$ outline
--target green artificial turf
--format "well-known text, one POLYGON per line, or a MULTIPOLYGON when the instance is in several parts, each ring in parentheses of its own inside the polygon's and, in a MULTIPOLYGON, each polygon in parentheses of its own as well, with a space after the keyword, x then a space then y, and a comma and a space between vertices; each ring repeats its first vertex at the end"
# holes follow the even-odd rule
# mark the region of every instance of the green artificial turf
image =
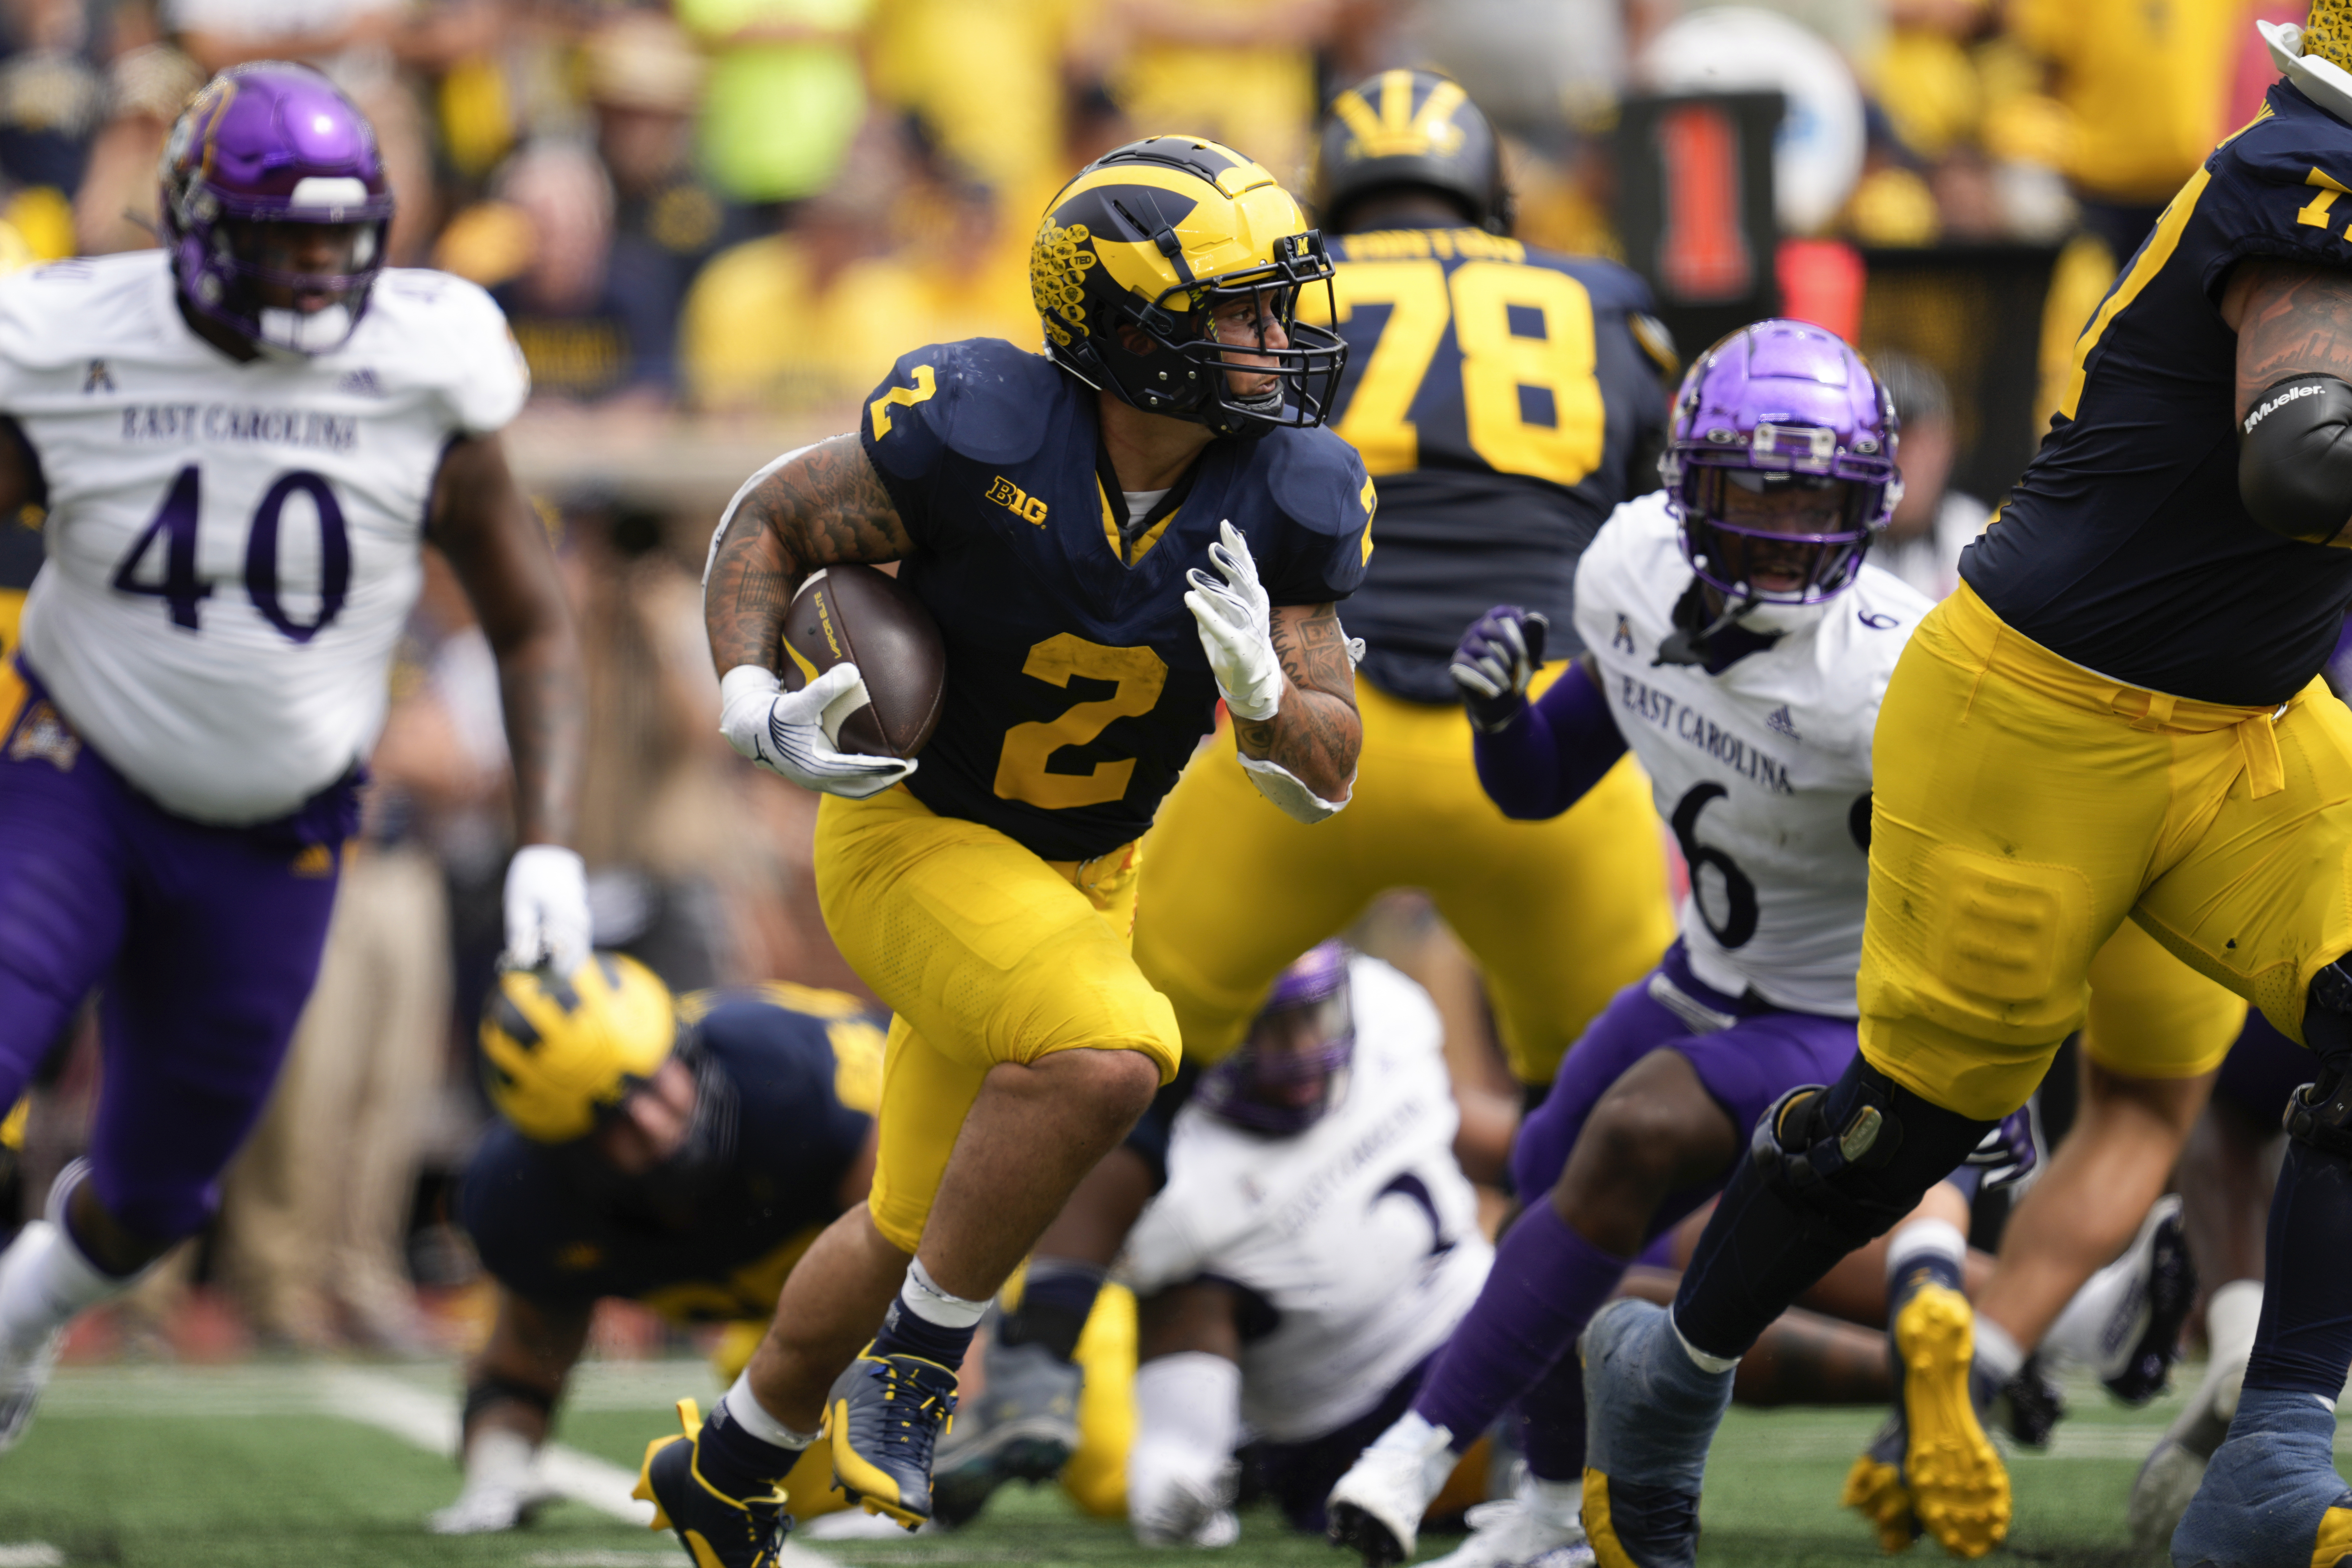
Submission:
MULTIPOLYGON (((652 1568, 686 1560, 668 1542, 574 1502, 553 1503, 526 1533, 453 1540, 425 1534, 423 1517, 455 1495, 458 1477, 450 1462, 394 1435, 322 1411, 303 1370, 280 1366, 183 1375, 72 1369, 26 1442, 0 1459, 0 1568, 39 1568, 35 1542, 54 1547, 64 1563, 213 1568, 310 1563, 321 1568, 464 1568, 492 1563, 524 1568, 652 1568)), ((1701 1561, 1705 1568, 1771 1568, 1882 1563, 1866 1529, 1834 1502, 1847 1467, 1879 1419, 1873 1410, 1734 1411, 1711 1461, 1701 1561)), ((2141 1455, 2178 1403, 2122 1412, 2080 1384, 2053 1453, 2013 1456, 2016 1521, 2009 1545, 1991 1560, 2124 1566, 2124 1505, 2141 1455)), ((803 1543, 844 1568, 920 1568, 930 1563, 1023 1563, 1045 1568, 1165 1568, 1173 1554, 1137 1548, 1122 1526, 1080 1517, 1053 1489, 1013 1489, 961 1532, 803 1543)), ((647 1438, 675 1427, 669 1396, 713 1394, 698 1365, 677 1364, 585 1382, 558 1436, 575 1448, 633 1470, 647 1438)), ((1233 1568, 1340 1568, 1346 1561, 1318 1540, 1291 1535, 1267 1508, 1246 1512, 1241 1542, 1221 1556, 1233 1568)), ((443 1396, 456 1385, 449 1370, 411 1367, 389 1375, 443 1396)), ((1913 1548, 1913 1563, 1946 1561, 1930 1542, 1913 1548)), ((1425 1541, 1424 1559, 1452 1549, 1454 1539, 1425 1541)))

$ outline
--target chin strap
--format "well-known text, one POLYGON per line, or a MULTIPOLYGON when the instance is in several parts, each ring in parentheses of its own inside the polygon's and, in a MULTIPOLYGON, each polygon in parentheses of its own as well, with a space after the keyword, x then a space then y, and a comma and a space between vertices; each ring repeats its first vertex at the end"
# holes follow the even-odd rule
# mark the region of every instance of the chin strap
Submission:
POLYGON ((2276 66, 2296 88, 2319 107, 2346 123, 2352 123, 2352 74, 2324 57, 2304 54, 2304 31, 2299 26, 2259 21, 2255 24, 2276 66))

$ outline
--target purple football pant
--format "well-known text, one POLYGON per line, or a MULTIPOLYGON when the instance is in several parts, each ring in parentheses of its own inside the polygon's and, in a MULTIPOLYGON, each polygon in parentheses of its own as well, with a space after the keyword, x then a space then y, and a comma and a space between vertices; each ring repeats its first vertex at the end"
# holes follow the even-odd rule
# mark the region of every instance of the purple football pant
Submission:
MULTIPOLYGON (((1517 1398, 1525 1416, 1529 1469, 1546 1480, 1573 1480, 1582 1473, 1584 1415, 1580 1373, 1571 1348, 1588 1320, 1613 1292, 1632 1260, 1605 1253, 1560 1219, 1547 1199, 1596 1104, 1627 1071, 1655 1050, 1672 1050, 1689 1061, 1705 1090, 1744 1135, 1789 1088, 1835 1081, 1857 1051, 1854 1021, 1780 1009, 1758 999, 1727 997, 1696 979, 1678 940, 1652 975, 1621 991, 1570 1051, 1547 1099, 1523 1124, 1512 1154, 1512 1173, 1526 1212, 1504 1237, 1481 1296, 1440 1354, 1413 1404, 1415 1409, 1465 1447, 1517 1398), (1659 979, 1704 1010, 1731 1019, 1730 1027, 1705 1031, 1652 993, 1659 979)), ((1650 1218, 1649 1239, 1662 1235, 1722 1189, 1731 1172, 1728 1166, 1706 1180, 1667 1196, 1650 1218)))
POLYGON ((293 817, 249 829, 212 828, 173 816, 139 794, 71 731, 36 687, 0 737, 0 1110, 14 1103, 93 986, 101 986, 102 1075, 90 1156, 95 1196, 114 1218, 146 1241, 166 1243, 199 1228, 217 1204, 219 1176, 260 1114, 317 973, 339 875, 341 842, 354 817, 355 785, 348 781, 321 793, 293 817))

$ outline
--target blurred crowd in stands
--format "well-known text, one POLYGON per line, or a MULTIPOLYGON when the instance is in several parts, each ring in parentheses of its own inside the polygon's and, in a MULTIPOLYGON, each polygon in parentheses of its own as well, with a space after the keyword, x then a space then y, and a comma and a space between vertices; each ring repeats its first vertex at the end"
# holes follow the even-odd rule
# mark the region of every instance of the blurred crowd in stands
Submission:
MULTIPOLYGON (((1806 48, 1709 50, 1711 19, 1676 0, 677 0, 668 7, 575 0, 0 0, 0 263, 152 246, 157 160, 178 108, 212 70, 259 57, 311 61, 356 98, 376 124, 400 202, 392 259, 457 272, 493 291, 530 364, 541 463, 530 476, 561 547, 586 635, 593 721, 583 828, 599 945, 634 951, 679 989, 774 977, 857 988, 816 918, 808 855, 814 800, 738 762, 720 737, 696 580, 713 507, 759 456, 670 504, 564 478, 562 458, 632 432, 721 431, 760 455, 851 423, 856 402, 906 348, 981 334, 1034 342, 1025 254, 1037 213, 1076 166, 1138 135, 1177 130, 1223 139, 1303 188, 1317 109, 1336 89, 1393 63, 1447 68, 1507 131, 1522 237, 1572 252, 1613 253, 1611 138, 1622 100, 1663 86, 1778 86, 1790 99, 1781 152, 1805 151, 1820 201, 1796 225, 1868 247, 2063 243, 2050 315, 2067 342, 2159 205, 2274 78, 2252 22, 2302 19, 2300 5, 2256 0, 1754 0, 1806 48)), ((457 1168, 481 1113, 470 1082, 470 1019, 498 943, 505 763, 492 660, 446 570, 436 567, 414 625, 321 981, 276 1108, 236 1172, 200 1269, 237 1301, 243 1334, 294 1348, 430 1349, 455 1331, 419 1310, 415 1287, 465 1276, 435 1179, 457 1168)), ((1481 1030, 1475 979, 1423 918, 1389 909, 1371 932, 1433 986, 1456 1033, 1481 1030)), ((86 1039, 37 1103, 26 1160, 31 1194, 74 1148, 90 1086, 86 1039)), ((194 1259, 147 1291, 151 1323, 170 1324, 194 1259)), ((1916 394, 1924 422, 1952 417, 1931 371, 1916 394)), ((1905 528, 1937 529, 1938 481, 1905 528)), ((1949 523, 1967 538, 1984 515, 1972 500, 1949 523)))

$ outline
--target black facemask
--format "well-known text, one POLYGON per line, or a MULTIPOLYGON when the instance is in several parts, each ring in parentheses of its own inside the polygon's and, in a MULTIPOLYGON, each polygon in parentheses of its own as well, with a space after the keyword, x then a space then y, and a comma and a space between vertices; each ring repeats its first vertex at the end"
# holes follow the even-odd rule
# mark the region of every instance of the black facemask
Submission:
POLYGON ((633 1176, 618 1171, 596 1151, 590 1138, 558 1148, 569 1181, 592 1205, 622 1222, 667 1230, 689 1230, 699 1221, 705 1202, 734 1165, 739 1133, 740 1092, 721 1066, 689 1038, 680 1041, 679 1057, 692 1071, 696 1086, 695 1107, 685 1136, 677 1150, 658 1166, 633 1176))

